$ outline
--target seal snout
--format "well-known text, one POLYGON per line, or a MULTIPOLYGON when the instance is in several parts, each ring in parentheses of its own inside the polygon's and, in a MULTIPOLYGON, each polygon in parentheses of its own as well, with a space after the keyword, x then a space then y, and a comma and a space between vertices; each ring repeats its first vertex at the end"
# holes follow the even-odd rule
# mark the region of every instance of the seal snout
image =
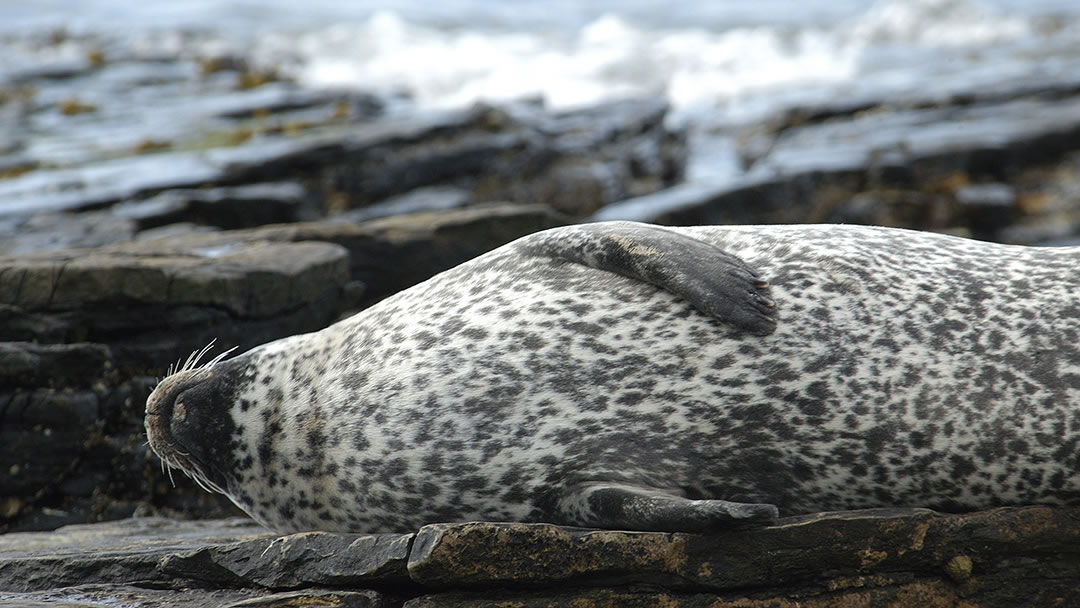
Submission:
POLYGON ((155 388, 147 399, 144 423, 150 445, 154 452, 167 462, 178 452, 184 452, 177 444, 177 440, 173 431, 176 422, 183 422, 187 417, 187 410, 182 398, 184 392, 198 382, 198 370, 190 370, 174 374, 166 378, 155 388))
POLYGON ((167 377, 158 385, 147 399, 144 423, 150 447, 161 459, 165 465, 179 469, 205 487, 219 492, 226 485, 219 463, 222 459, 229 460, 221 452, 227 452, 231 423, 227 408, 220 408, 221 403, 213 397, 218 384, 215 372, 208 368, 181 371, 167 377))

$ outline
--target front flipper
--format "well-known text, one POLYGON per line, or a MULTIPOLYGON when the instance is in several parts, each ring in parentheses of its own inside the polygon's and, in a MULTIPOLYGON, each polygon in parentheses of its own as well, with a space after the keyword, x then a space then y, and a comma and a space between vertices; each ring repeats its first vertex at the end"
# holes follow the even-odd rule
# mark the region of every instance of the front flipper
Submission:
POLYGON ((770 335, 776 328, 775 303, 767 294, 768 283, 760 278, 743 260, 709 243, 660 227, 632 222, 603 222, 563 227, 534 234, 519 240, 518 245, 524 254, 550 257, 584 265, 646 282, 682 297, 703 313, 757 335, 770 335))
POLYGON ((578 486, 567 491, 559 503, 560 514, 571 524, 589 527, 631 530, 700 533, 717 531, 747 525, 769 525, 778 519, 778 510, 774 505, 730 502, 723 500, 692 500, 659 491, 623 485, 597 483, 578 486))

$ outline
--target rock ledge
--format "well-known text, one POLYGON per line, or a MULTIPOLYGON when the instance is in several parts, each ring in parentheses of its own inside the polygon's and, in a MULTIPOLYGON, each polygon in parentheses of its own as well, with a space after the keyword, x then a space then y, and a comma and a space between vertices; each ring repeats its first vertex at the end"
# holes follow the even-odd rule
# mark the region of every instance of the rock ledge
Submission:
POLYGON ((27 532, 0 536, 0 601, 61 602, 68 606, 147 606, 165 602, 176 605, 281 606, 318 605, 352 606, 465 607, 504 603, 515 606, 711 606, 716 607, 933 606, 996 607, 1076 605, 1080 600, 1080 508, 1022 507, 949 516, 922 509, 892 509, 823 514, 783 519, 776 526, 703 535, 577 529, 543 524, 486 523, 434 524, 408 534, 352 535, 315 532, 278 536, 245 519, 184 522, 163 518, 143 518, 65 527, 49 533, 27 532))

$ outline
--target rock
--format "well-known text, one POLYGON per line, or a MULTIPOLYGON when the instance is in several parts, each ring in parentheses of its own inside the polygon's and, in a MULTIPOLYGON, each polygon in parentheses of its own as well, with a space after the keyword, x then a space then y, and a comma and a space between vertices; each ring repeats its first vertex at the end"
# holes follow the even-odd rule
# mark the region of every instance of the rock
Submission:
POLYGON ((228 228, 289 219, 289 213, 337 215, 424 187, 446 187, 464 190, 473 201, 485 202, 508 200, 524 204, 542 204, 582 217, 601 205, 670 185, 681 177, 686 155, 685 136, 664 126, 667 105, 661 100, 621 101, 569 114, 551 115, 539 111, 517 112, 481 105, 466 110, 423 115, 371 123, 344 123, 331 130, 319 129, 293 134, 270 134, 231 146, 193 152, 172 150, 87 164, 79 167, 34 170, 0 182, 0 197, 6 199, 0 217, 18 217, 46 211, 83 211, 113 207, 125 201, 116 211, 145 229, 171 221, 193 221, 228 228), (223 191, 195 194, 193 188, 284 181, 302 184, 305 194, 298 210, 292 195, 223 191), (259 197, 287 203, 271 207, 253 206, 259 197))
MULTIPOLYGON (((1080 568, 1080 549, 1068 546, 1080 536, 1080 511, 1032 507, 949 516, 925 510, 874 510, 790 518, 768 528, 733 531, 714 535, 635 533, 573 529, 533 524, 467 524, 426 526, 419 531, 408 565, 413 579, 431 588, 482 586, 495 587, 589 583, 599 585, 647 583, 675 590, 723 590, 768 586, 801 590, 844 573, 876 572, 946 574, 948 561, 961 554, 974 562, 981 577, 1003 581, 1012 576, 1030 576, 1029 567, 1016 560, 1025 555, 1071 561, 1073 570, 1080 568)), ((1049 586, 1061 592, 1065 586, 1049 586)))
POLYGON ((107 212, 98 211, 78 214, 44 213, 25 218, 10 218, 0 222, 0 255, 13 256, 38 251, 47 251, 74 248, 93 248, 117 242, 131 241, 137 230, 136 222, 107 212))
POLYGON ((356 535, 311 532, 274 538, 259 539, 204 548, 191 552, 164 556, 158 566, 163 574, 205 583, 216 577, 216 585, 258 587, 273 589, 292 589, 302 587, 362 588, 370 585, 407 584, 409 580, 406 565, 414 535, 356 535))
POLYGON ((723 183, 692 183, 607 205, 592 215, 593 220, 627 219, 677 225, 722 224, 856 222, 940 231, 1001 240, 1080 233, 1080 208, 1075 204, 1076 156, 1080 139, 1080 96, 1054 100, 1024 99, 970 107, 925 109, 859 114, 845 120, 792 126, 748 145, 758 150, 749 171, 723 183), (1005 238, 1014 222, 1036 220, 1040 228, 1031 227, 1005 238))
POLYGON ((880 90, 867 94, 846 95, 841 97, 832 96, 819 103, 808 103, 786 108, 762 121, 758 128, 775 134, 794 128, 831 121, 836 122, 855 117, 859 114, 892 112, 900 110, 919 110, 999 104, 1017 100, 1035 98, 1050 101, 1072 97, 1080 93, 1080 78, 1071 71, 1052 70, 1031 72, 1004 79, 996 74, 990 79, 972 74, 970 79, 955 78, 945 87, 937 87, 927 90, 912 90, 902 97, 880 98, 880 90))
POLYGON ((137 230, 142 231, 183 221, 205 226, 211 226, 223 229, 238 229, 268 224, 293 222, 301 219, 306 192, 300 184, 293 182, 279 182, 197 190, 185 189, 168 190, 149 199, 124 203, 114 207, 109 211, 116 216, 134 222, 137 230))
POLYGON ((362 208, 349 211, 327 219, 333 223, 357 223, 373 219, 399 215, 436 211, 444 211, 464 207, 473 202, 469 192, 461 188, 445 186, 420 187, 401 195, 395 196, 362 208))
POLYGON ((0 496, 21 498, 21 504, 11 506, 7 517, 11 519, 25 507, 33 504, 45 492, 56 491, 66 475, 76 467, 100 413, 100 405, 97 395, 90 391, 58 393, 43 389, 35 391, 21 391, 0 394, 0 410, 3 414, 0 433, 0 496))
POLYGON ((404 564, 413 534, 367 536, 314 533, 277 537, 248 519, 182 522, 160 518, 141 518, 101 524, 70 526, 48 533, 13 533, 0 536, 0 599, 39 600, 67 598, 123 605, 162 598, 151 589, 170 589, 191 594, 192 587, 208 590, 197 594, 204 602, 224 600, 238 606, 306 606, 311 605, 390 606, 389 596, 373 591, 334 591, 348 587, 409 584, 404 564), (269 589, 293 589, 299 586, 309 590, 290 593, 265 593, 269 589))
POLYGON ((430 607, 553 606, 819 607, 888 605, 896 608, 969 605, 984 608, 1074 605, 1080 598, 1075 582, 1080 571, 1080 509, 1024 506, 957 515, 902 509, 820 514, 784 519, 772 527, 739 529, 711 535, 624 532, 567 528, 543 524, 468 523, 427 525, 415 535, 345 535, 305 533, 276 537, 248 521, 178 522, 156 517, 68 527, 53 532, 0 535, 0 599, 22 602, 70 599, 129 606, 158 599, 160 589, 183 590, 179 597, 196 605, 196 598, 239 606, 345 605, 430 607))
POLYGON ((542 132, 556 134, 555 147, 557 154, 551 166, 551 176, 538 182, 524 181, 506 196, 512 200, 527 200, 541 202, 578 218, 612 202, 657 191, 681 180, 685 169, 687 152, 685 132, 669 131, 662 126, 668 109, 663 101, 643 99, 617 101, 549 116, 540 115, 535 118, 542 132))
POLYGON ((344 246, 350 252, 350 273, 353 280, 365 284, 367 289, 359 306, 363 307, 424 280, 434 275, 528 234, 568 223, 568 218, 539 205, 489 204, 447 212, 430 212, 384 218, 346 228, 341 227, 329 234, 325 226, 314 223, 299 226, 295 233, 292 226, 263 228, 263 234, 287 234, 291 232, 296 237, 324 239, 344 246))
POLYGON ((0 590, 17 592, 40 591, 89 584, 123 585, 135 582, 167 588, 181 588, 190 583, 175 573, 164 573, 158 563, 167 556, 194 551, 212 546, 268 537, 270 532, 248 519, 182 522, 159 518, 141 518, 104 523, 70 526, 48 533, 23 532, 0 535, 0 590))
POLYGON ((960 207, 959 213, 967 216, 967 224, 971 227, 972 233, 976 238, 991 239, 997 236, 1001 230, 1011 225, 1018 219, 1020 212, 1016 205, 1017 198, 1015 190, 1009 184, 997 183, 987 183, 985 184, 973 184, 960 187, 953 194, 957 203, 960 207))
POLYGON ((302 591, 272 594, 240 601, 229 604, 224 608, 307 608, 313 606, 331 606, 345 608, 395 608, 401 605, 400 601, 393 597, 374 591, 362 591, 358 592, 321 590, 319 591, 302 591))
MULTIPOLYGON (((25 608, 100 608, 104 606, 119 608, 153 608, 163 606, 171 608, 196 608, 232 606, 249 599, 271 598, 275 594, 264 594, 250 590, 216 590, 194 589, 186 590, 145 588, 133 585, 79 585, 38 592, 15 593, 0 591, 0 603, 25 608)), ((334 592, 317 596, 329 598, 334 597, 334 592)), ((335 605, 328 603, 315 605, 335 605)))
POLYGON ((600 209, 590 219, 594 221, 629 220, 672 225, 784 223, 806 223, 819 205, 817 199, 827 197, 838 191, 848 196, 857 191, 860 180, 858 171, 839 171, 834 173, 818 172, 796 175, 745 176, 727 184, 689 183, 649 195, 628 199, 600 209))
POLYGON ((579 217, 603 204, 675 183, 685 166, 685 140, 681 132, 668 130, 662 122, 668 107, 662 100, 632 100, 606 104, 577 112, 551 115, 526 104, 502 109, 479 104, 466 112, 445 115, 439 123, 431 123, 424 133, 413 118, 408 125, 376 124, 370 133, 345 143, 344 158, 325 174, 345 208, 363 207, 381 199, 425 186, 449 185, 468 190, 476 201, 508 200, 526 204, 542 204, 579 217))
POLYGON ((190 222, 178 222, 155 228, 147 229, 136 234, 135 241, 144 241, 176 236, 212 232, 219 231, 216 227, 201 225, 190 222))
MULTIPOLYGON (((290 83, 282 82, 269 82, 259 86, 225 93, 203 103, 201 110, 207 114, 224 118, 237 119, 252 118, 262 115, 279 114, 295 110, 315 108, 337 104, 344 104, 350 109, 353 118, 368 120, 375 118, 383 111, 384 105, 380 98, 370 93, 299 89, 290 83)), ((241 59, 237 63, 242 64, 245 62, 241 59)), ((241 69, 248 69, 244 64, 241 69)))
POLYGON ((87 386, 96 378, 100 378, 105 372, 110 359, 109 347, 99 344, 41 344, 30 342, 0 342, 0 389, 16 387, 57 386, 87 386))
POLYGON ((350 280, 365 286, 362 300, 349 303, 351 308, 362 308, 388 295, 422 281, 438 273, 527 234, 568 223, 570 219, 542 206, 491 203, 446 211, 421 212, 377 219, 354 224, 334 219, 194 236, 184 235, 161 239, 155 247, 194 246, 213 249, 241 241, 300 242, 316 241, 336 244, 348 251, 350 280))
POLYGON ((159 369, 179 352, 194 350, 216 338, 250 347, 274 336, 317 329, 336 316, 347 269, 347 251, 328 243, 230 243, 210 247, 172 242, 148 241, 110 249, 49 252, 24 257, 0 259, 0 339, 61 343, 86 342, 109 344, 118 367, 135 370, 159 369))

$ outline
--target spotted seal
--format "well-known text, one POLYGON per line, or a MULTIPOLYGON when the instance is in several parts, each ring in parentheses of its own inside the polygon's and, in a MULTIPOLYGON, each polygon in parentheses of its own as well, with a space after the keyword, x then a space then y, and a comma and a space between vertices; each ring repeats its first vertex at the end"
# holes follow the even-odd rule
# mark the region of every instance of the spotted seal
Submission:
POLYGON ((764 226, 664 228, 623 221, 563 227, 528 236, 429 279, 323 331, 281 339, 209 366, 195 366, 165 378, 148 399, 145 423, 151 447, 166 461, 227 496, 256 519, 277 531, 323 530, 359 532, 404 531, 432 522, 476 520, 529 521, 638 530, 707 531, 734 524, 767 523, 784 514, 890 506, 919 506, 951 511, 1012 504, 1077 502, 1080 491, 1080 248, 1027 248, 896 229, 848 226, 764 226))

